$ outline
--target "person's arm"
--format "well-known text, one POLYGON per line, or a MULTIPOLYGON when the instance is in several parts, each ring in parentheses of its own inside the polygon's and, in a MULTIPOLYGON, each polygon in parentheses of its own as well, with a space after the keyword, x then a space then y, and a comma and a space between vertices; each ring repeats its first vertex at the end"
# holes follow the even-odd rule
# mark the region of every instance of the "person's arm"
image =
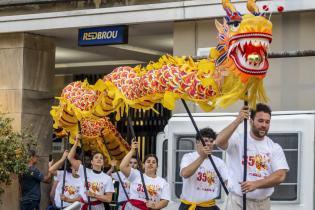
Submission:
POLYGON ((50 172, 48 172, 48 174, 44 176, 43 180, 42 181, 42 182, 47 184, 51 183, 51 178, 52 176, 50 172))
POLYGON ((241 185, 242 192, 249 192, 253 191, 257 189, 274 187, 278 185, 284 181, 286 177, 287 171, 287 169, 280 169, 262 179, 254 181, 250 181, 242 182, 241 185))
POLYGON ((131 166, 130 168, 129 163, 131 159, 135 153, 136 151, 136 147, 137 149, 138 145, 137 141, 133 140, 132 143, 131 149, 126 156, 125 156, 121 162, 120 167, 120 171, 126 176, 124 177, 129 177, 131 169, 131 166))
POLYGON ((67 157, 69 152, 66 150, 65 150, 61 158, 62 159, 60 159, 54 164, 50 167, 49 168, 49 172, 53 174, 58 170, 61 168, 64 163, 64 161, 65 161, 67 157))
POLYGON ((115 167, 117 166, 117 160, 111 160, 110 164, 111 166, 111 168, 105 173, 110 176, 111 176, 114 171, 115 171, 115 167))
POLYGON ((55 198, 55 191, 58 184, 58 181, 54 181, 49 194, 50 199, 51 203, 53 203, 55 206, 54 196, 55 198))
POLYGON ((65 201, 63 202, 73 203, 77 201, 80 201, 81 197, 73 198, 72 199, 65 196, 66 195, 61 194, 60 196, 60 200, 65 201))
POLYGON ((156 207, 156 209, 160 209, 164 208, 168 205, 169 201, 167 200, 159 200, 161 201, 157 202, 156 207))
POLYGON ((216 145, 222 149, 225 150, 228 148, 228 142, 230 138, 239 125, 245 120, 243 119, 248 119, 249 117, 249 110, 247 106, 243 106, 239 113, 239 114, 236 119, 220 132, 217 136, 215 142, 216 145))
POLYGON ((167 200, 161 199, 160 201, 156 202, 152 202, 150 201, 146 203, 146 206, 150 209, 156 209, 158 210, 164 208, 168 205, 169 201, 167 200))
POLYGON ((187 166, 181 169, 180 174, 183 178, 188 178, 194 174, 199 167, 208 156, 211 152, 211 151, 208 146, 203 146, 199 143, 198 142, 197 147, 201 147, 200 149, 201 151, 199 155, 200 155, 197 159, 187 166))
POLYGON ((78 144, 80 136, 78 135, 77 134, 75 141, 75 142, 72 147, 69 153, 67 159, 68 157, 69 162, 70 162, 72 167, 76 170, 78 170, 80 166, 81 162, 80 160, 77 160, 73 157, 75 157, 76 151, 78 144))
MULTIPOLYGON (((47 183, 47 184, 51 183, 52 173, 51 174, 49 170, 48 173, 44 176, 42 181, 43 183, 47 183)), ((48 168, 50 168, 53 164, 53 160, 51 160, 48 164, 48 168)))
POLYGON ((107 192, 109 193, 105 193, 104 195, 96 195, 95 198, 100 201, 110 203, 112 201, 113 193, 111 192, 107 192))
POLYGON ((85 194, 90 197, 93 198, 94 198, 102 202, 106 202, 110 203, 112 200, 112 198, 113 192, 107 192, 103 195, 98 195, 90 191, 87 191, 85 194))

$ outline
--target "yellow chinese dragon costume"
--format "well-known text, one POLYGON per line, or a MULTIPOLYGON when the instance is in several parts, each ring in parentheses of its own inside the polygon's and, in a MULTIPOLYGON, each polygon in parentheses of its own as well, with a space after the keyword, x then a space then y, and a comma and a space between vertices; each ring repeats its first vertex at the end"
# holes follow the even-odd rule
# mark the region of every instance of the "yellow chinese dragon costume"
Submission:
POLYGON ((174 109, 176 99, 184 99, 197 103, 203 110, 208 112, 219 106, 226 107, 240 99, 248 101, 250 106, 254 107, 257 101, 267 101, 263 85, 263 81, 269 66, 267 55, 268 49, 272 39, 272 24, 258 9, 254 0, 248 0, 247 7, 251 14, 241 15, 228 0, 223 0, 222 4, 227 14, 222 24, 216 21, 216 27, 218 31, 218 44, 216 48, 211 49, 209 58, 196 61, 189 57, 175 57, 168 55, 163 56, 155 63, 151 62, 145 67, 137 66, 133 68, 125 66, 119 67, 92 86, 86 82, 73 82, 64 88, 61 95, 58 99, 60 100, 59 106, 52 107, 51 114, 54 120, 54 128, 61 128, 70 133, 70 141, 78 132, 78 122, 80 121, 82 135, 84 140, 83 147, 88 150, 99 150, 109 159, 108 151, 116 160, 121 160, 129 149, 128 145, 110 122, 106 116, 116 111, 116 119, 119 120, 121 116, 129 107, 146 110, 153 109, 154 103, 160 103, 170 110, 174 109))

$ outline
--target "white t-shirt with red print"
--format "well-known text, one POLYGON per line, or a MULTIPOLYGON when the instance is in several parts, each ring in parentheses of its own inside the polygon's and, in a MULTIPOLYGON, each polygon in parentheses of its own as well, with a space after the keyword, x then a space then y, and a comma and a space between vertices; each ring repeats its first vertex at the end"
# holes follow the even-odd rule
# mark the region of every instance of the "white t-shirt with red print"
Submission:
POLYGON ((130 191, 129 193, 130 189, 130 181, 126 178, 122 172, 116 172, 114 173, 112 173, 112 177, 114 180, 119 182, 119 187, 118 202, 127 201, 127 198, 125 193, 124 190, 124 188, 126 192, 129 197, 130 191), (116 173, 119 173, 119 175, 121 179, 122 183, 120 183, 120 181, 118 177, 118 174, 116 173))
MULTIPOLYGON (((290 170, 286 160, 283 150, 279 144, 273 142, 269 137, 265 136, 264 139, 259 141, 252 138, 249 132, 248 134, 247 147, 247 181, 253 181, 262 179, 267 176, 278 170, 283 169, 290 170)), ((229 182, 229 190, 237 195, 242 196, 240 184, 243 180, 243 168, 244 134, 236 132, 231 136, 228 143, 227 154, 227 161, 229 172, 230 179, 229 182)), ((247 193, 247 198, 254 199, 264 199, 272 195, 274 191, 274 187, 270 187, 272 188, 257 189, 252 192, 247 193)))
MULTIPOLYGON (((168 182, 164 179, 158 176, 154 178, 148 176, 144 174, 143 173, 145 183, 150 201, 155 202, 157 202, 161 200, 170 200, 170 187, 168 182)), ((143 185, 141 181, 141 179, 140 172, 136 169, 131 168, 130 174, 128 178, 130 182, 130 199, 134 199, 143 201, 145 202, 146 201, 145 196, 143 185)))
MULTIPOLYGON (((94 173, 92 169, 86 168, 87 179, 89 188, 89 191, 96 194, 97 195, 103 195, 106 193, 111 192, 115 192, 114 187, 112 180, 112 178, 103 172, 99 173, 94 173)), ((87 197, 85 193, 86 189, 85 184, 84 173, 83 166, 81 163, 78 172, 80 176, 82 179, 81 184, 82 182, 83 186, 80 193, 85 202, 87 202, 87 197)), ((93 198, 89 199, 92 201, 96 201, 98 199, 93 198)))
MULTIPOLYGON (((181 198, 190 202, 203 202, 208 201, 215 198, 219 196, 220 190, 220 185, 221 187, 220 181, 209 159, 207 157, 203 162, 198 168, 195 173, 191 176, 187 178, 182 177, 183 181, 183 186, 182 191, 181 198)), ((197 159, 200 155, 196 152, 192 152, 184 155, 181 161, 180 170, 188 166, 197 159)), ((224 181, 227 181, 228 177, 227 176, 227 171, 225 163, 219 158, 212 156, 214 162, 224 181)))
MULTIPOLYGON (((64 194, 67 198, 74 199, 80 197, 80 189, 82 185, 82 181, 81 177, 76 178, 72 176, 72 174, 68 172, 66 172, 64 190, 64 194)), ((56 181, 58 181, 57 187, 56 187, 54 199, 56 207, 60 208, 61 206, 61 201, 60 196, 62 193, 63 177, 64 171, 58 169, 57 174, 54 179, 56 181)), ((64 202, 62 207, 66 207, 70 205, 72 203, 64 202)))

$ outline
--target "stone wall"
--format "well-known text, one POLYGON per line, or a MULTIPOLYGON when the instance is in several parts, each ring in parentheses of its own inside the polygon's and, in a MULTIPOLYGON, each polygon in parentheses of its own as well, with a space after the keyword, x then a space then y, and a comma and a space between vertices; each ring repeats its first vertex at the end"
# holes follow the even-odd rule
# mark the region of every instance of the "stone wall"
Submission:
MULTIPOLYGON (((0 111, 10 117, 14 118, 13 126, 15 130, 20 130, 24 128, 29 128, 36 138, 38 143, 38 151, 40 159, 37 167, 46 175, 48 167, 48 156, 51 152, 52 119, 49 114, 50 107, 53 101, 52 91, 53 81, 53 76, 55 61, 55 49, 54 40, 50 38, 32 34, 22 33, 17 33, 13 34, 0 34, 0 88, 0 111)), ((7 187, 3 196, 3 203, 0 209, 8 209, 12 210, 19 209, 19 185, 15 177, 13 184, 7 187)), ((47 184, 42 184, 42 209, 47 208, 48 199, 47 195, 49 188, 47 184)))

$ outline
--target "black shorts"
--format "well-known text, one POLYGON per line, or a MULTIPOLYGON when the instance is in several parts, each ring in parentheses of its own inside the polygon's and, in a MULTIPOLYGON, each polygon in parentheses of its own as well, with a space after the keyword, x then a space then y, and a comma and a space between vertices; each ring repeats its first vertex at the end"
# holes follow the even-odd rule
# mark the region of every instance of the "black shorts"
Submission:
POLYGON ((104 202, 104 204, 103 202, 105 210, 111 210, 111 208, 109 204, 109 203, 104 202))
MULTIPOLYGON (((199 207, 197 206, 195 210, 220 210, 220 208, 216 206, 210 207, 199 207)), ((188 210, 190 206, 191 205, 189 205, 182 203, 181 203, 178 209, 179 210, 188 210)))

